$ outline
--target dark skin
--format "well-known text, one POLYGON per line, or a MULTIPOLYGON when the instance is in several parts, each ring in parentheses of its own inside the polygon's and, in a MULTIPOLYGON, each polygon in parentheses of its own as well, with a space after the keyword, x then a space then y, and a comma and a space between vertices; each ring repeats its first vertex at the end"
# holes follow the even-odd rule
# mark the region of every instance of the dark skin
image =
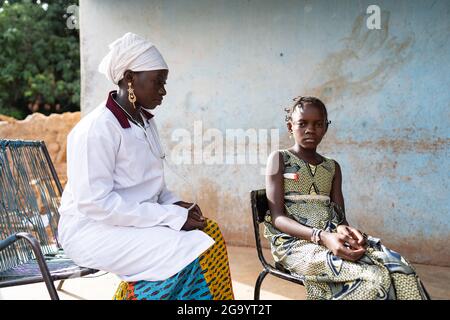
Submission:
POLYGON ((123 79, 119 81, 119 88, 115 99, 133 118, 136 121, 143 125, 143 120, 141 114, 141 107, 152 110, 162 103, 163 98, 166 94, 165 86, 168 74, 168 70, 160 70, 150 71, 134 72, 126 69, 123 79), (128 99, 128 84, 130 82, 137 100, 135 103, 136 109, 134 108, 132 103, 128 99))
MULTIPOLYGON (((165 87, 168 74, 168 70, 162 70, 135 72, 126 69, 123 79, 119 81, 119 88, 117 94, 114 98, 133 118, 136 121, 142 125, 144 125, 141 113, 141 107, 152 110, 162 103, 163 97, 167 94, 165 87), (130 83, 136 97, 135 108, 128 98, 128 83, 130 83)), ((206 225, 206 219, 203 215, 200 207, 197 205, 189 210, 186 222, 181 229, 188 231, 196 229, 203 229, 206 225)), ((192 203, 180 201, 173 204, 187 209, 192 206, 192 203)))
MULTIPOLYGON (((191 231, 189 230, 199 229, 201 230, 205 228, 207 223, 206 218, 204 217, 200 208, 198 205, 194 205, 196 206, 190 210, 189 210, 187 219, 185 223, 182 228, 182 230, 191 231)), ((187 209, 194 204, 191 203, 182 201, 180 201, 173 204, 183 207, 187 209)))
MULTIPOLYGON (((303 108, 296 108, 292 115, 291 119, 287 124, 288 129, 295 139, 295 144, 288 150, 301 159, 313 165, 319 165, 324 159, 316 150, 319 144, 327 131, 325 115, 319 107, 307 102, 303 108)), ((290 218, 285 214, 284 203, 284 184, 283 180, 284 164, 281 153, 275 153, 269 159, 267 166, 269 174, 266 175, 266 190, 273 226, 282 232, 297 238, 310 241, 313 228, 305 226, 290 218)), ((322 231, 320 244, 326 247, 335 255, 345 260, 352 261, 357 261, 365 252, 365 240, 360 231, 348 225, 347 220, 337 227, 337 233, 322 231)), ((344 209, 344 200, 342 192, 342 176, 339 164, 336 161, 336 168, 330 195, 331 200, 340 206, 344 209)))

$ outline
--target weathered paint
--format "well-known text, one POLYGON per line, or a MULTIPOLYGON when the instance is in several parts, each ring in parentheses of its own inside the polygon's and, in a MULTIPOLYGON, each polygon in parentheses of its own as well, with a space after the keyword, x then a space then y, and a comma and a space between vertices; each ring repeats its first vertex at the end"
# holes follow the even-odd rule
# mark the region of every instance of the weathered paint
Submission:
MULTIPOLYGON (((449 180, 450 40, 450 2, 445 0, 429 1, 400 0, 396 1, 223 1, 196 0, 186 1, 119 1, 81 0, 82 109, 86 113, 103 100, 107 91, 113 88, 96 70, 110 42, 129 30, 143 35, 155 42, 169 64, 168 95, 156 114, 161 136, 168 152, 179 143, 170 139, 175 129, 184 128, 193 133, 194 121, 203 120, 203 129, 216 128, 223 133, 229 128, 256 129, 280 128, 281 148, 290 144, 285 129, 283 108, 297 95, 317 95, 327 103, 332 124, 320 149, 323 154, 336 159, 342 167, 347 213, 350 222, 369 233, 382 238, 385 243, 415 262, 450 265, 449 180), (382 30, 369 30, 366 26, 366 9, 372 3, 381 7, 382 30)), ((264 176, 259 173, 262 165, 192 165, 177 166, 196 186, 198 199, 205 214, 218 220, 229 243, 254 246, 248 191, 264 187, 264 176)), ((190 187, 168 172, 168 184, 187 199, 191 201, 190 187)))

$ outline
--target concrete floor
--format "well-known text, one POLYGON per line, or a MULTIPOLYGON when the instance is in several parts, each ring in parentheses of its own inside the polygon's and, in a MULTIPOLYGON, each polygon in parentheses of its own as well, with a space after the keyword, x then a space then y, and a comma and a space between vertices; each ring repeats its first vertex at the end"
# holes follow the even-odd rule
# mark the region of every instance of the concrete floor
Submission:
MULTIPOLYGON (((228 249, 235 296, 236 300, 252 300, 255 281, 262 268, 254 248, 229 246, 228 249)), ((94 278, 80 278, 68 280, 64 284, 63 290, 59 294, 61 299, 68 300, 110 300, 120 281, 115 275, 100 273, 94 278)), ((416 270, 429 292, 433 299, 450 299, 450 267, 442 267, 422 265, 415 265, 416 270)), ((263 283, 261 293, 261 299, 279 300, 294 299, 298 300, 305 299, 305 291, 303 287, 275 277, 268 275, 263 283)), ((0 289, 0 299, 19 300, 37 300, 50 299, 43 283, 23 286, 0 289)), ((265 249, 265 256, 270 257, 269 251, 265 249)))

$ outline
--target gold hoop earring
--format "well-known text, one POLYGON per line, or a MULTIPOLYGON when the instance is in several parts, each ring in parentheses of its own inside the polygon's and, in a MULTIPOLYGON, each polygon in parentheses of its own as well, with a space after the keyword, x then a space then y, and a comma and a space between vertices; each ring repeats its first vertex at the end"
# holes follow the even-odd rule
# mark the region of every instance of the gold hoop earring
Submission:
POLYGON ((128 99, 132 104, 134 109, 136 109, 135 103, 136 101, 136 97, 134 93, 134 89, 131 86, 131 82, 128 82, 128 90, 127 88, 128 94, 128 99))

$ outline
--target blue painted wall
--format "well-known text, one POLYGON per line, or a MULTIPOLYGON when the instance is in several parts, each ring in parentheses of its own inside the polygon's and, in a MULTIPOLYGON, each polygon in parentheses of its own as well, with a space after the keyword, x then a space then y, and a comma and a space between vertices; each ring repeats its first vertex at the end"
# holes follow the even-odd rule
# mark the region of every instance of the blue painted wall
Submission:
MULTIPOLYGON (((170 66, 167 99, 157 111, 158 126, 168 154, 180 143, 172 136, 177 129, 185 129, 194 134, 194 121, 202 121, 203 131, 214 127, 225 135, 227 129, 279 129, 280 147, 288 147, 290 142, 285 129, 283 108, 297 95, 316 95, 327 103, 332 124, 320 149, 323 154, 338 160, 343 170, 343 187, 349 222, 382 240, 414 262, 450 265, 449 163, 450 77, 450 1, 407 1, 336 1, 213 1, 203 0, 119 1, 81 0, 82 109, 86 113, 103 100, 112 86, 96 70, 110 42, 128 31, 139 33, 155 42, 170 66), (366 8, 373 3, 381 8, 381 30, 368 30, 366 8)), ((204 212, 219 221, 229 244, 254 245, 248 190, 264 187, 264 177, 260 172, 265 163, 248 164, 178 165, 177 169, 187 175, 197 187, 197 195, 204 212)), ((189 200, 191 196, 188 186, 169 172, 168 181, 170 186, 189 200)))

